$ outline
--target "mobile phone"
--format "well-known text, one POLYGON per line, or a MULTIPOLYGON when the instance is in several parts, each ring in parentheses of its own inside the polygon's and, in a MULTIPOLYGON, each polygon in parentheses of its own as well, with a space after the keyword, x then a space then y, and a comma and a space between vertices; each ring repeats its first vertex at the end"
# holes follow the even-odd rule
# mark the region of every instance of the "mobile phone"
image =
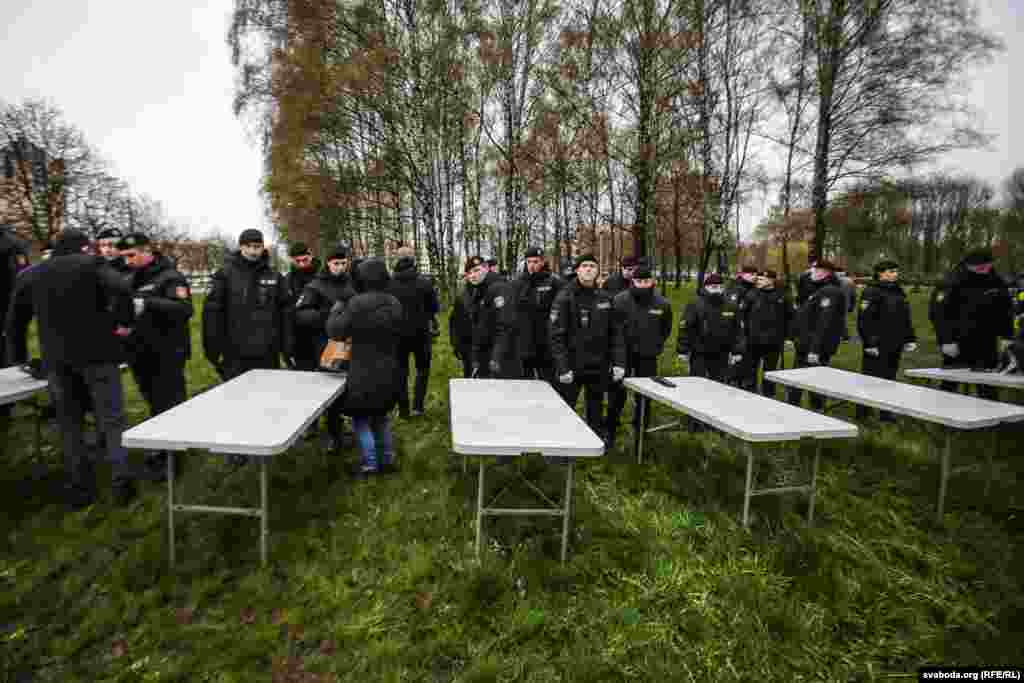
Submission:
POLYGON ((651 378, 654 382, 663 386, 670 388, 675 388, 676 384, 664 378, 665 377, 656 376, 651 378))

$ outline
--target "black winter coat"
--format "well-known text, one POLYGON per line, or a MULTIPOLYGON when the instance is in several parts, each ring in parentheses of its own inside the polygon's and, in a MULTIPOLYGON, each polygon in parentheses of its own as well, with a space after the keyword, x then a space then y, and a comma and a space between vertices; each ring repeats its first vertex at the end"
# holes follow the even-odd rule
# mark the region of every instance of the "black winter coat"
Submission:
POLYGON ((858 333, 862 340, 863 348, 878 348, 882 354, 893 354, 901 351, 904 344, 917 341, 913 327, 910 304, 901 286, 897 283, 874 281, 865 288, 860 300, 857 323, 858 333))
POLYGON ((437 292, 431 281, 425 277, 421 276, 413 260, 409 258, 402 258, 397 262, 387 291, 402 304, 403 318, 400 333, 404 338, 413 338, 427 335, 429 331, 430 321, 440 310, 437 292))
POLYGON ((321 262, 319 258, 314 257, 309 268, 305 269, 297 268, 293 266, 285 276, 286 287, 292 304, 295 305, 301 296, 306 286, 316 278, 321 269, 321 262))
POLYGON ((520 287, 517 293, 519 303, 520 323, 519 347, 522 358, 550 358, 550 311, 555 298, 565 285, 563 280, 548 271, 543 271, 533 274, 523 273, 518 280, 520 287))
POLYGON ((967 346, 984 346, 994 341, 998 337, 1011 337, 1013 333, 1012 324, 1012 303, 1006 283, 994 270, 986 275, 971 272, 961 263, 933 291, 929 308, 929 317, 935 329, 938 345, 956 343, 967 346))
POLYGON ((820 356, 831 357, 837 350, 846 328, 846 297, 839 286, 837 278, 833 275, 820 282, 811 281, 812 289, 808 288, 808 297, 795 313, 792 332, 798 350, 805 353, 815 353, 820 356))
POLYGON ((572 371, 578 374, 609 376, 612 366, 627 367, 624 332, 621 326, 615 324, 612 296, 606 290, 584 287, 576 280, 559 292, 552 306, 550 317, 550 345, 557 376, 572 371))
POLYGON ((494 291, 490 291, 497 284, 501 284, 500 279, 494 273, 488 273, 479 285, 467 284, 462 293, 457 297, 449 321, 449 333, 452 345, 464 357, 468 357, 475 362, 487 363, 494 344, 494 319, 488 312, 488 302, 493 302, 494 291))
POLYGON ((205 356, 215 365, 225 358, 264 358, 280 354, 291 355, 294 349, 292 311, 289 294, 283 276, 270 267, 267 252, 257 262, 249 262, 236 251, 227 258, 224 266, 213 275, 211 289, 204 305, 202 327, 205 356))
POLYGON ((628 359, 653 359, 660 355, 673 329, 673 317, 670 303, 663 297, 655 293, 653 289, 642 290, 637 288, 631 288, 616 295, 613 300, 613 309, 615 316, 615 325, 623 330, 628 359))
POLYGON ((781 347, 789 335, 794 313, 792 301, 784 289, 774 288, 769 290, 754 288, 747 293, 741 316, 741 324, 745 342, 744 346, 748 349, 753 346, 781 347))
POLYGON ((702 354, 742 353, 743 349, 743 342, 740 325, 739 307, 730 302, 724 295, 702 294, 696 301, 689 304, 681 321, 677 342, 677 353, 687 355, 694 353, 702 354))
POLYGON ((610 275, 603 285, 603 289, 610 293, 613 297, 624 291, 628 290, 631 286, 631 281, 623 276, 620 269, 620 271, 610 275))
POLYGON ((131 274, 132 298, 142 297, 145 301, 144 312, 129 325, 134 332, 123 340, 130 355, 145 353, 191 358, 191 339, 189 322, 194 312, 187 279, 175 267, 172 261, 156 252, 154 261, 148 266, 131 274))
POLYGON ((350 275, 346 272, 334 277, 329 271, 325 270, 307 284, 296 304, 294 316, 297 329, 312 336, 315 356, 319 359, 327 340, 326 326, 332 309, 336 303, 340 302, 345 305, 356 295, 350 275))
POLYGON ((114 312, 116 302, 121 301, 131 293, 129 281, 111 268, 103 258, 84 254, 71 254, 53 257, 25 270, 18 276, 6 325, 9 361, 13 364, 21 364, 28 360, 27 331, 33 316, 38 319, 39 338, 43 359, 51 368, 56 364, 66 364, 79 367, 91 364, 123 362, 124 358, 123 346, 114 331, 118 321, 114 312))

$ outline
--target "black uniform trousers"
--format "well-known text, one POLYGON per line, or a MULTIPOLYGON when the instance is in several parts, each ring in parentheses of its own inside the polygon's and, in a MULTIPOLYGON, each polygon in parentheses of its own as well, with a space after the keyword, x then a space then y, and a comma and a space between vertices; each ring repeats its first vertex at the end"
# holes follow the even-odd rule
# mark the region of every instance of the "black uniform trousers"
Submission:
POLYGON ((542 353, 522 360, 525 379, 538 379, 549 382, 554 382, 554 363, 549 353, 542 353))
MULTIPOLYGON (((613 439, 625 406, 627 395, 627 390, 622 382, 613 383, 609 387, 608 436, 613 439)), ((632 357, 628 359, 627 377, 652 377, 657 375, 657 358, 638 358, 632 357)), ((650 426, 650 402, 639 394, 635 394, 633 425, 635 430, 639 430, 640 420, 640 401, 646 401, 647 409, 645 413, 644 429, 650 426)))
MULTIPOLYGON (((886 379, 895 380, 897 376, 901 357, 901 350, 885 352, 881 351, 878 357, 862 354, 862 374, 886 379)), ((857 419, 866 419, 874 415, 874 408, 858 404, 856 410, 857 419)), ((892 413, 882 410, 880 414, 880 419, 890 422, 893 418, 892 413)))
MULTIPOLYGON (((959 343, 960 353, 955 359, 942 355, 942 368, 959 368, 992 369, 998 367, 998 337, 990 340, 972 340, 959 343)), ((983 385, 975 385, 978 398, 997 400, 998 393, 996 387, 983 385)), ((951 382, 941 382, 940 389, 954 392, 958 391, 958 384, 951 382)), ((970 392, 970 384, 966 389, 970 392)))
POLYGON ((135 380, 143 397, 150 407, 150 417, 154 417, 186 400, 185 358, 182 354, 174 353, 162 354, 158 353, 141 352, 133 354, 130 365, 135 380))
POLYGON ((751 371, 749 387, 743 387, 757 392, 760 379, 760 393, 766 397, 775 398, 776 394, 776 385, 769 380, 763 378, 761 374, 762 368, 765 373, 780 369, 780 362, 783 357, 783 345, 750 345, 747 356, 749 360, 751 371))
POLYGON ((409 413, 408 379, 409 373, 409 355, 413 356, 415 361, 416 373, 413 398, 413 410, 423 413, 431 362, 431 338, 426 330, 416 336, 400 338, 397 350, 398 356, 398 364, 399 384, 401 388, 398 404, 399 414, 407 417, 409 413))
POLYGON ((691 354, 689 359, 690 375, 696 377, 703 377, 720 382, 726 382, 729 367, 728 362, 730 351, 722 351, 724 352, 708 353, 704 352, 691 354))
POLYGON ((312 371, 317 369, 319 365, 319 354, 317 353, 318 345, 312 337, 306 335, 304 336, 297 336, 295 346, 294 357, 296 370, 307 371, 312 371))
POLYGON ((557 382, 556 387, 557 391, 574 411, 581 389, 584 393, 585 407, 585 419, 588 425, 600 436, 604 437, 606 426, 603 421, 603 402, 609 379, 602 372, 573 372, 573 382, 567 383, 557 382))
MULTIPOLYGON (((802 401, 804 390, 796 387, 789 387, 787 393, 787 401, 793 405, 800 406, 802 401)), ((812 367, 807 360, 808 352, 797 347, 795 355, 794 368, 812 367)), ((811 409, 822 411, 826 403, 824 397, 813 392, 808 392, 811 409)), ((830 356, 819 355, 819 361, 818 366, 828 366, 831 359, 830 356)))
POLYGON ((266 357, 254 358, 232 358, 225 357, 223 363, 225 374, 224 380, 228 381, 252 369, 277 369, 280 367, 279 362, 279 354, 275 353, 266 357))

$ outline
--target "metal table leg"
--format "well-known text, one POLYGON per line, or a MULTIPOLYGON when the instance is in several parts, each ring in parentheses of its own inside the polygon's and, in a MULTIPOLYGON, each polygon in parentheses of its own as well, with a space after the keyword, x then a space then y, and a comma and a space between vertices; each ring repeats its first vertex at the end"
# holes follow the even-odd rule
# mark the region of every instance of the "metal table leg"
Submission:
POLYGON ((952 444, 952 432, 948 428, 944 430, 945 432, 945 441, 941 458, 941 473, 939 494, 938 501, 936 522, 941 524, 943 519, 944 505, 950 468, 952 444))
POLYGON ((808 526, 813 525, 813 520, 815 504, 816 490, 816 481, 822 444, 820 440, 818 440, 815 447, 815 451, 812 468, 812 475, 810 485, 808 516, 808 526))
POLYGON ((168 503, 169 556, 170 565, 173 569, 176 563, 175 546, 175 537, 174 514, 175 510, 174 501, 175 479, 175 453, 169 450, 167 460, 168 503))
POLYGON ((484 496, 485 466, 484 458, 481 458, 479 463, 478 480, 478 498, 476 528, 476 541, 475 545, 477 561, 481 560, 481 548, 483 520, 484 496))
POLYGON ((990 493, 992 481, 994 476, 994 458, 993 453, 998 454, 1000 443, 999 424, 993 428, 993 440, 992 449, 987 451, 988 469, 986 483, 983 495, 987 498, 990 493))
POLYGON ((642 464, 642 457, 644 437, 646 429, 645 424, 647 406, 647 402, 641 394, 637 391, 636 395, 639 399, 640 403, 640 421, 635 441, 637 458, 638 464, 642 464))
POLYGON ((261 458, 260 470, 261 484, 261 564, 266 567, 267 561, 268 512, 268 498, 267 457, 261 458))
POLYGON ((753 464, 754 456, 752 446, 748 443, 744 443, 744 451, 747 457, 746 479, 744 499, 743 516, 742 522, 745 529, 749 524, 749 508, 752 490, 753 480, 753 464))
POLYGON ((569 530, 569 524, 571 509, 571 501, 573 481, 573 471, 574 463, 570 458, 567 468, 565 495, 563 509, 563 529, 561 555, 561 560, 564 565, 566 560, 569 530))

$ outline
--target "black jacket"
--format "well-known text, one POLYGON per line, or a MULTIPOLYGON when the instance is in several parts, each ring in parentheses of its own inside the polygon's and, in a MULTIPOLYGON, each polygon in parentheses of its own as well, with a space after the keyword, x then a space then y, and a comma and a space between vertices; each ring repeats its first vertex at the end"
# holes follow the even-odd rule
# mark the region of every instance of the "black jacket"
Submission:
POLYGON ((934 289, 929 306, 929 317, 936 331, 937 343, 941 345, 955 343, 971 345, 992 340, 998 337, 1011 337, 1013 333, 1012 324, 1012 303, 1007 286, 994 270, 986 275, 971 272, 961 263, 934 289))
POLYGON ((282 353, 290 356, 294 350, 293 337, 292 308, 284 277, 270 267, 267 252, 255 262, 249 262, 236 251, 227 258, 224 266, 213 275, 211 289, 204 305, 202 327, 205 356, 215 365, 225 358, 266 358, 282 353))
MULTIPOLYGON (((492 273, 488 273, 479 285, 467 284, 455 301, 449 321, 449 334, 452 345, 465 358, 467 354, 476 362, 486 363, 489 359, 494 340, 493 318, 487 312, 488 294, 492 287, 500 283, 498 277, 492 273)), ((493 292, 491 292, 491 301, 493 301, 493 292)))
POLYGON ((326 327, 330 312, 336 303, 347 304, 356 294, 350 275, 344 272, 335 277, 328 270, 324 270, 308 283, 296 303, 294 316, 297 330, 312 336, 315 354, 318 358, 327 340, 326 327))
POLYGON ((746 298, 750 291, 755 289, 754 285, 743 280, 737 278, 724 289, 724 295, 728 303, 735 307, 742 312, 745 308, 747 303, 746 298))
POLYGON ((43 359, 48 365, 65 364, 82 367, 90 364, 122 362, 125 358, 121 340, 113 333, 118 322, 115 315, 115 304, 131 294, 129 282, 99 257, 83 254, 72 254, 53 257, 25 270, 18 276, 6 325, 9 359, 12 364, 20 364, 28 360, 27 329, 33 317, 38 319, 39 338, 43 359))
POLYGON ((439 312, 440 308, 436 290, 430 280, 420 275, 413 259, 404 256, 396 264, 387 291, 396 298, 402 306, 403 318, 400 333, 405 339, 428 335, 431 319, 439 312))
POLYGON ((191 345, 189 321, 194 313, 187 279, 174 266, 172 262, 157 252, 155 260, 147 267, 134 272, 129 276, 132 289, 132 298, 142 297, 145 302, 143 313, 129 325, 133 330, 132 334, 125 338, 125 344, 129 354, 149 353, 173 355, 179 355, 185 358, 191 358, 191 345))
POLYGON ((805 353, 815 353, 820 356, 831 357, 837 350, 846 328, 847 299, 842 291, 835 276, 833 275, 818 283, 811 280, 806 291, 808 297, 795 313, 792 332, 798 350, 805 353))
POLYGON ((550 357, 550 311, 555 298, 565 285, 563 280, 548 271, 542 271, 534 274, 523 273, 518 280, 521 285, 517 293, 520 315, 520 331, 519 347, 522 358, 536 358, 545 359, 550 357))
POLYGON ((657 358, 662 352, 667 341, 673 331, 673 315, 670 303, 651 289, 644 290, 633 287, 614 296, 613 309, 616 320, 615 324, 623 329, 625 343, 628 359, 646 359, 657 358))
POLYGON ((741 334, 739 308, 722 294, 717 295, 705 293, 688 305, 681 323, 677 341, 677 354, 708 354, 739 353, 743 352, 743 340, 741 334))
POLYGON ((748 349, 753 346, 762 346, 781 347, 789 335, 794 313, 792 301, 784 289, 776 287, 770 290, 754 288, 747 293, 741 316, 742 331, 745 341, 744 346, 748 349))
POLYGON ((553 303, 550 316, 550 346, 557 375, 563 375, 570 371, 577 373, 608 375, 613 366, 627 367, 624 331, 620 325, 616 325, 612 307, 613 299, 609 292, 603 289, 582 287, 577 280, 563 288, 556 297, 553 303))
POLYGON ((321 267, 321 263, 320 259, 314 257, 309 268, 302 269, 292 266, 290 270, 285 276, 286 287, 292 304, 295 305, 301 296, 306 286, 316 278, 320 271, 321 267))
POLYGON ((352 416, 372 416, 385 415, 395 407, 402 388, 398 379, 397 347, 402 318, 401 305, 395 297, 384 291, 387 286, 387 273, 380 261, 366 262, 358 275, 366 291, 351 298, 346 306, 339 304, 332 309, 327 325, 327 333, 331 339, 351 339, 352 352, 347 381, 343 396, 343 412, 352 416))
POLYGON ((888 354, 900 352, 904 344, 917 341, 913 327, 910 304, 901 286, 897 283, 874 281, 865 288, 860 299, 857 323, 858 333, 862 340, 863 348, 878 348, 881 353, 888 354))
POLYGON ((631 281, 623 276, 621 270, 608 277, 603 286, 603 289, 610 293, 613 297, 620 293, 629 289, 631 285, 631 281))
POLYGON ((797 283, 797 288, 796 307, 802 306, 807 299, 813 294, 816 288, 815 284, 812 278, 812 273, 809 269, 799 275, 797 283))
POLYGON ((19 271, 18 260, 18 254, 24 255, 23 248, 15 236, 3 230, 0 234, 0 311, 5 316, 9 308, 11 299, 15 286, 15 280, 19 271))

